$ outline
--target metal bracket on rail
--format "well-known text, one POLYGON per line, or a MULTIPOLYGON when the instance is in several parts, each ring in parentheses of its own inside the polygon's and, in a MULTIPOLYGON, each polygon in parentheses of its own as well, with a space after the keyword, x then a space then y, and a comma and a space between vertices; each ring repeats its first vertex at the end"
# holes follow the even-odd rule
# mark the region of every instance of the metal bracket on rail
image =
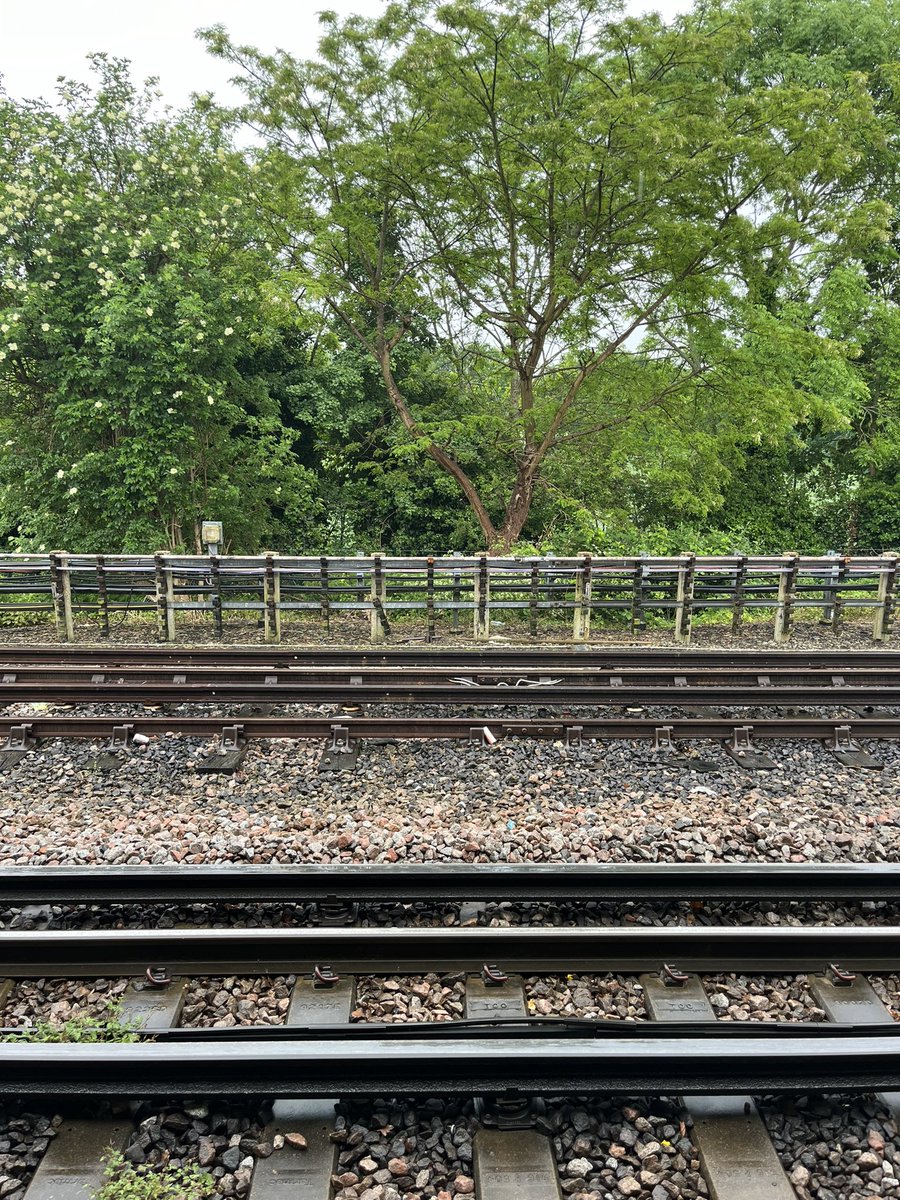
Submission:
POLYGON ((656 753, 676 753, 676 747, 672 739, 673 726, 669 725, 654 727, 654 740, 652 749, 656 753))
POLYGON ((99 771, 107 773, 117 770, 131 752, 135 737, 133 724, 125 723, 113 727, 112 735, 109 743, 96 759, 96 766, 99 771))
POLYGON ((316 902, 312 905, 310 913, 310 920, 313 924, 324 927, 339 927, 355 925, 359 916, 359 902, 343 902, 333 899, 316 902))
POLYGON ((340 975, 334 971, 330 965, 324 965, 316 964, 313 970, 312 976, 313 986, 317 989, 330 989, 339 983, 341 979, 340 975))
POLYGON ((838 963, 833 963, 828 965, 828 971, 827 976, 833 985, 839 987, 850 987, 855 981, 857 977, 856 973, 845 971, 838 963))
POLYGON ((578 749, 582 748, 583 742, 583 725, 572 725, 565 728, 565 744, 567 748, 574 748, 578 749))
POLYGON ((662 725, 654 727, 654 737, 652 752, 661 757, 656 761, 667 767, 681 767, 689 769, 709 769, 708 765, 697 759, 691 758, 681 751, 672 738, 673 726, 669 725, 662 725))
POLYGON ((757 750, 752 741, 753 725, 734 726, 731 741, 723 743, 723 747, 728 755, 743 768, 749 770, 758 770, 773 769, 776 765, 767 755, 757 750))
POLYGON ((690 980, 690 975, 670 964, 664 963, 660 975, 662 983, 667 987, 682 987, 690 980))
POLYGON ((500 987, 508 983, 508 974, 497 965, 484 963, 481 969, 481 977, 483 982, 486 987, 500 987))
POLYGON ((157 965, 151 965, 146 968, 144 984, 144 988, 157 989, 163 989, 168 987, 173 981, 166 967, 157 965))
POLYGON ((32 726, 26 723, 11 726, 9 732, 6 743, 0 748, 0 772, 13 766, 23 758, 36 746, 37 742, 32 732, 32 726))
POLYGON ((834 756, 838 761, 844 765, 860 769, 878 770, 883 768, 883 763, 872 755, 862 750, 852 737, 852 728, 848 725, 839 725, 834 727, 831 740, 824 742, 825 746, 834 756))
MULTIPOLYGON (((475 1097, 473 1106, 476 1119, 484 1127, 509 1131, 540 1128, 544 1121, 546 1110, 545 1100, 538 1097, 527 1097, 511 1094, 506 1096, 490 1097, 475 1097)), ((553 1133, 549 1127, 543 1132, 553 1133)))
POLYGON ((238 769, 246 753, 247 747, 244 735, 244 726, 239 724, 223 726, 220 738, 220 744, 217 752, 209 755, 196 769, 202 773, 232 773, 238 769))
POLYGON ((317 769, 321 772, 328 772, 351 771, 355 769, 358 757, 359 747, 358 741, 352 740, 349 725, 336 723, 330 726, 331 739, 330 744, 325 748, 319 761, 317 769))

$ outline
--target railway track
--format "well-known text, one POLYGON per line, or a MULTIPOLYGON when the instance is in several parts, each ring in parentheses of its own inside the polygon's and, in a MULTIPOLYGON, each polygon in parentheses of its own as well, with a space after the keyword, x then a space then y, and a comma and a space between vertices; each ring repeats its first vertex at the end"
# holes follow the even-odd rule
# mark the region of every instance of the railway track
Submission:
POLYGON ((574 645, 539 648, 530 647, 359 649, 329 647, 128 645, 103 643, 78 645, 0 645, 0 666, 7 668, 45 665, 56 666, 87 664, 101 670, 132 666, 255 667, 287 668, 298 667, 392 668, 396 669, 425 668, 478 669, 489 666, 514 670, 557 669, 575 666, 603 671, 613 668, 653 668, 668 671, 679 669, 744 668, 752 670, 809 668, 825 670, 849 668, 883 670, 900 668, 900 651, 881 651, 738 649, 684 650, 655 647, 608 647, 574 645))
MULTIPOLYGON (((144 1023, 134 1043, 55 1044, 0 1041, 0 1096, 32 1103, 162 1097, 279 1100, 268 1133, 291 1128, 306 1135, 309 1150, 255 1161, 250 1200, 330 1200, 338 1162, 332 1136, 333 1098, 453 1095, 479 1104, 472 1173, 480 1200, 556 1200, 571 1193, 572 1176, 560 1176, 539 1118, 542 1097, 682 1094, 711 1196, 721 1200, 788 1200, 795 1195, 749 1094, 814 1092, 875 1093, 900 1118, 900 1028, 865 976, 900 975, 900 926, 710 926, 395 927, 316 924, 308 927, 0 931, 0 997, 6 998, 19 980, 128 977, 124 1013, 144 1023), (351 1021, 358 978, 423 972, 465 976, 465 1021, 413 1026, 351 1021), (178 1021, 190 977, 295 975, 283 1025, 183 1029, 178 1021), (640 979, 648 1019, 640 1022, 530 1016, 523 978, 535 975, 598 976, 610 972, 640 979), (718 1022, 702 977, 725 971, 774 976, 804 974, 827 1022, 718 1022), (280 1107, 299 1100, 320 1106, 316 1113, 280 1107)), ((879 709, 900 704, 900 654, 619 651, 287 651, 281 646, 237 650, 116 647, 0 649, 0 704, 134 706, 127 716, 44 711, 0 715, 1 767, 54 738, 109 739, 123 762, 138 738, 163 741, 167 735, 220 739, 220 755, 236 764, 249 740, 272 738, 324 739, 340 757, 365 742, 410 737, 491 743, 503 737, 650 741, 662 755, 685 741, 713 740, 752 766, 760 740, 813 739, 861 766, 860 742, 900 738, 900 716, 879 709), (333 715, 302 716, 245 708, 296 703, 346 705, 333 715), (370 717, 371 704, 424 705, 423 714, 370 717), (704 705, 768 710, 764 718, 704 710, 704 705), (542 717, 516 720, 504 712, 511 705, 534 705, 542 717), (702 712, 661 718, 644 712, 644 705, 702 712), (190 715, 199 703, 215 706, 234 715, 190 715), (832 716, 797 714, 802 703, 835 710, 832 716), (179 712, 147 714, 143 705, 178 704, 179 712), (456 717, 428 713, 437 704, 461 707, 456 717), (594 705, 606 706, 603 716, 572 715, 594 705)), ((354 905, 507 901, 585 906, 600 902, 697 900, 880 900, 900 905, 900 864, 773 865, 566 864, 562 866, 17 868, 0 869, 0 906, 296 903, 352 912, 354 905)), ((110 1122, 75 1122, 71 1134, 54 1141, 28 1192, 28 1200, 55 1200, 61 1180, 81 1196, 98 1181, 98 1156, 110 1142, 110 1122)))
MULTIPOLYGON (((900 971, 900 927, 750 927, 496 929, 414 928, 115 930, 76 932, 0 933, 0 955, 8 993, 14 979, 132 976, 124 1001, 124 1016, 143 1024, 132 1043, 53 1044, 0 1040, 0 1095, 40 1103, 139 1096, 144 1105, 174 1096, 191 1101, 278 1099, 270 1128, 300 1132, 308 1143, 302 1163, 289 1152, 274 1164, 289 1173, 303 1170, 305 1188, 289 1194, 328 1200, 337 1159, 327 1101, 393 1096, 477 1098, 473 1160, 479 1200, 552 1199, 564 1191, 540 1118, 546 1096, 682 1095, 711 1194, 725 1200, 764 1196, 787 1200, 793 1193, 749 1093, 878 1093, 896 1115, 900 1109, 890 1093, 900 1088, 900 1029, 863 974, 900 971), (297 976, 283 1025, 183 1029, 178 1021, 188 977, 276 973, 297 976), (466 975, 466 1019, 432 1024, 352 1023, 357 977, 415 971, 460 972, 466 975), (721 972, 804 973, 828 1020, 817 1023, 726 1023, 715 1019, 701 975, 721 972), (522 976, 551 972, 575 975, 610 971, 639 975, 648 1019, 626 1021, 528 1016, 522 976), (283 1107, 299 1098, 325 1106, 315 1110, 283 1107)), ((110 1122, 75 1121, 52 1146, 28 1193, 29 1200, 44 1200, 60 1180, 96 1178, 99 1145, 110 1133, 110 1122)), ((867 870, 821 869, 786 867, 779 875, 791 893, 803 883, 806 898, 826 893, 856 896, 867 870)), ((67 870, 48 893, 49 870, 41 870, 19 891, 5 889, 6 899, 64 894, 81 903, 96 895, 67 870)), ((147 872, 114 870, 97 874, 105 899, 144 876, 132 898, 147 898, 147 872)), ((695 867, 682 895, 717 894, 729 886, 720 870, 695 867)), ((269 1159, 255 1161, 250 1197, 278 1196, 269 1159)), ((431 888, 446 895, 449 874, 468 895, 478 894, 473 871, 434 872, 431 888)), ((506 895, 551 873, 531 870, 518 882, 492 872, 491 891, 506 895)), ((170 900, 189 891, 201 873, 188 870, 177 885, 170 870, 165 887, 170 900)), ((872 882, 896 900, 898 873, 878 866, 872 882)), ((761 885, 766 871, 755 867, 737 875, 750 890, 761 885)), ((252 873, 237 895, 261 894, 259 872, 252 873)), ((25 872, 6 870, 2 882, 20 888, 25 872)), ((320 896, 340 890, 322 871, 320 896)), ((661 879, 662 872, 639 869, 636 881, 661 879)), ((590 894, 600 876, 589 870, 590 894)), ((120 1143, 131 1128, 119 1121, 120 1143)))
POLYGON ((429 669, 411 668, 388 671, 332 669, 328 672, 301 668, 264 674, 239 668, 200 670, 193 668, 165 672, 144 669, 97 672, 90 667, 60 667, 49 670, 18 669, 0 675, 0 704, 128 702, 146 704, 227 704, 268 703, 322 705, 335 703, 425 705, 619 705, 647 704, 800 705, 900 705, 900 669, 855 671, 739 671, 650 672, 634 670, 605 673, 563 669, 552 677, 507 670, 502 672, 471 671, 456 677, 429 669))
POLYGON ((591 903, 610 901, 736 900, 743 901, 887 900, 900 904, 900 863, 732 863, 700 864, 664 863, 553 864, 353 865, 178 866, 0 867, 0 907, 54 904, 131 904, 256 903, 273 902, 304 904, 457 904, 466 902, 591 903))
POLYGON ((232 771, 239 764, 245 744, 253 738, 304 738, 330 741, 327 764, 350 768, 361 740, 411 738, 495 741, 502 736, 547 737, 578 745, 585 738, 651 740, 659 751, 674 751, 678 740, 718 739, 744 767, 767 767, 773 764, 752 745, 759 738, 813 739, 825 743, 851 766, 878 767, 878 761, 858 747, 858 739, 897 739, 900 721, 889 709, 900 706, 900 655, 889 653, 826 654, 639 651, 551 651, 339 652, 315 650, 273 654, 270 648, 175 650, 168 648, 24 648, 0 650, 0 706, 31 704, 54 706, 125 704, 142 707, 127 716, 21 715, 0 717, 0 734, 8 739, 0 754, 0 768, 13 764, 43 738, 107 738, 124 750, 136 735, 150 739, 170 734, 220 738, 221 750, 206 768, 232 771), (365 716, 366 705, 462 708, 460 716, 365 716), (273 707, 342 705, 335 717, 270 714, 273 707), (561 715, 516 721, 499 711, 525 706, 558 711, 561 715), (243 709, 236 717, 191 716, 190 707, 200 704, 243 709), (570 716, 569 708, 625 709, 623 718, 570 716), (649 705, 700 715, 656 718, 639 711, 649 705), (773 710, 764 720, 714 710, 749 708, 773 710), (179 711, 149 718, 143 708, 174 705, 179 711), (834 717, 796 712, 803 705, 836 710, 834 717))

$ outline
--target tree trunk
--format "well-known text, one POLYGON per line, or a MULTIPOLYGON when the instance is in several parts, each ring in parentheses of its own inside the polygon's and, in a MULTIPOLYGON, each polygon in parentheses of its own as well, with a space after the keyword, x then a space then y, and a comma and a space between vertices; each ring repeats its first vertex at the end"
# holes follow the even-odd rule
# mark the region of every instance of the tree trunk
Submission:
MULTIPOLYGON (((429 439, 426 450, 439 466, 456 480, 478 520, 489 548, 498 539, 498 533, 474 483, 453 456, 429 439)), ((376 355, 389 397, 406 429, 418 439, 424 435, 417 425, 393 376, 389 353, 382 348, 376 355)))
POLYGON ((534 492, 535 480, 537 469, 536 465, 520 466, 504 515, 504 519, 497 538, 497 548, 504 553, 508 552, 519 538, 529 515, 534 492))

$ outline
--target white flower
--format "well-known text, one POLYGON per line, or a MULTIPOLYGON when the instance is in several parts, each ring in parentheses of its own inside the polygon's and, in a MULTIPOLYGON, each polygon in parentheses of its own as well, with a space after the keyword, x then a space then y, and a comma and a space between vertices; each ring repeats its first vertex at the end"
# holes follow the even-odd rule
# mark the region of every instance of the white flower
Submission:
POLYGON ((173 407, 168 407, 166 411, 170 414, 174 414, 177 410, 173 407))
POLYGON ((63 469, 59 469, 56 474, 56 477, 59 481, 65 477, 65 472, 63 469))
POLYGON ((50 330, 50 326, 48 322, 43 322, 40 329, 44 332, 48 332, 50 330))
POLYGON ((202 332, 198 332, 196 336, 198 341, 203 340, 205 336, 203 332, 201 331, 202 332))
POLYGON ((176 475, 180 472, 178 472, 178 468, 174 467, 170 469, 169 474, 172 475, 176 475))
POLYGON ((207 396, 207 401, 208 405, 214 405, 215 401, 213 396, 207 396))
POLYGON ((17 343, 11 342, 7 344, 10 351, 16 351, 18 348, 17 343))
POLYGON ((68 495, 72 496, 76 495, 78 491, 77 487, 73 486, 68 489, 68 495))
POLYGON ((227 336, 233 334, 234 330, 232 327, 226 327, 224 330, 224 335, 227 336))
POLYGON ((103 402, 99 400, 96 400, 93 406, 96 410, 102 409, 103 405, 103 402))
POLYGON ((9 324, 5 323, 0 324, 0 332, 4 333, 4 334, 8 332, 10 328, 9 324))
POLYGON ((11 439, 7 439, 5 443, 4 442, 4 446, 8 448, 14 444, 14 441, 11 439))
POLYGON ((150 317, 154 314, 154 310, 152 306, 148 306, 145 308, 145 312, 148 317, 150 317))
POLYGON ((174 392, 172 398, 175 399, 179 398, 183 395, 183 391, 181 390, 177 390, 179 391, 174 392))
POLYGON ((6 351, 0 351, 0 361, 3 361, 6 357, 6 351))

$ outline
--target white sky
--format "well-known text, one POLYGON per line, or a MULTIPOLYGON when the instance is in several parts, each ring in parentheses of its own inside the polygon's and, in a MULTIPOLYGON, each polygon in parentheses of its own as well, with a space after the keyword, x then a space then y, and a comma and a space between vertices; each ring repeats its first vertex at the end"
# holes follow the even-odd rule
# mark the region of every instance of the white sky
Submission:
MULTIPOLYGON (((383 0, 105 0, 0 0, 0 72, 5 88, 13 97, 53 97, 58 75, 84 80, 89 74, 84 56, 96 50, 131 60, 137 79, 159 75, 165 102, 181 107, 193 92, 213 92, 224 102, 237 99, 228 82, 228 66, 212 58, 194 37, 195 29, 222 22, 234 40, 268 50, 279 46, 303 58, 313 53, 320 33, 316 12, 326 8, 345 14, 356 12, 371 16, 382 10, 383 0)), ((653 8, 669 15, 688 6, 685 0, 630 0, 629 7, 636 11, 653 8)))

